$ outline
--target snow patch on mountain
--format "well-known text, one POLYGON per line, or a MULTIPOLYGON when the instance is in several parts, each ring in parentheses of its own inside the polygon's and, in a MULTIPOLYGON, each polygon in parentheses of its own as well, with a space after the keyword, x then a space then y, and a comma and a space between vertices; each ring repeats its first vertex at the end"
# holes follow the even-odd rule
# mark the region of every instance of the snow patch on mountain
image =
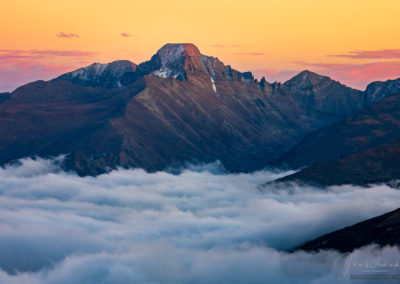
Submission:
POLYGON ((151 74, 158 76, 162 78, 169 78, 171 76, 172 72, 172 70, 168 68, 164 67, 163 67, 158 70, 155 71, 151 74))
POLYGON ((86 67, 84 67, 70 73, 70 78, 79 78, 83 80, 89 80, 91 76, 92 77, 100 76, 109 65, 109 63, 103 64, 98 63, 94 63, 86 67))
POLYGON ((212 85, 212 87, 214 92, 217 93, 216 84, 215 86, 215 81, 211 76, 210 78, 212 85))
POLYGON ((120 81, 125 75, 127 73, 136 71, 136 65, 128 60, 120 60, 104 64, 98 63, 94 63, 90 65, 62 75, 59 78, 78 84, 92 86, 109 88, 122 87, 124 84, 120 81))

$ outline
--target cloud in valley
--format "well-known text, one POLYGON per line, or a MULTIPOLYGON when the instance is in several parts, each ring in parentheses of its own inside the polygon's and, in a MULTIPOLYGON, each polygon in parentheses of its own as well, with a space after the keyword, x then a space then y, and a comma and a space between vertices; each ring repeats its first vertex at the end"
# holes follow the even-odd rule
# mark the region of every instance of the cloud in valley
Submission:
MULTIPOLYGON (((119 170, 96 177, 81 177, 61 171, 57 165, 61 160, 24 159, 19 163, 0 170, 0 283, 7 283, 257 283, 331 283, 336 281, 343 269, 334 263, 341 255, 333 250, 310 254, 302 252, 288 254, 279 250, 291 248, 327 232, 334 230, 397 208, 400 192, 384 185, 365 188, 350 186, 332 187, 324 190, 292 184, 283 189, 271 186, 261 189, 260 185, 282 176, 288 173, 267 170, 248 174, 229 174, 218 171, 222 167, 217 163, 205 167, 197 166, 184 169, 177 174, 167 172, 147 173, 142 170, 119 170)), ((377 248, 369 247, 355 252, 355 256, 364 260, 376 257, 377 248)), ((382 252, 387 259, 398 256, 399 252, 396 248, 387 248, 382 252)))

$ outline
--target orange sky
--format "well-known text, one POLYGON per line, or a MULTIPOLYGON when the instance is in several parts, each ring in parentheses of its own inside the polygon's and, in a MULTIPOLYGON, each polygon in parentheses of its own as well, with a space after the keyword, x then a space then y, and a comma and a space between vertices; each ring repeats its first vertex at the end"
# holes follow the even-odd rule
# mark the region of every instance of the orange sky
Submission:
POLYGON ((300 70, 309 69, 332 77, 354 87, 363 88, 369 81, 400 77, 400 23, 399 19, 400 1, 396 0, 246 0, 205 0, 201 1, 181 0, 158 1, 112 0, 15 0, 0 2, 0 91, 9 91, 21 84, 38 79, 49 79, 62 73, 95 62, 107 62, 118 59, 128 59, 136 63, 147 60, 166 42, 191 42, 197 45, 204 54, 215 56, 241 71, 252 70, 257 76, 266 75, 268 81, 285 80, 300 70))

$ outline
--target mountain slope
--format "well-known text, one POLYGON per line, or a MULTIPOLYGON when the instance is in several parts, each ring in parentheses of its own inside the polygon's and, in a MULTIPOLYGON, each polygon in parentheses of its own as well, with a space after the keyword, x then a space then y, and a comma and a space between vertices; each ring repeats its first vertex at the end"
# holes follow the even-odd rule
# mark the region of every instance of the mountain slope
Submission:
POLYGON ((372 103, 376 102, 386 97, 391 95, 400 93, 400 77, 399 79, 393 80, 388 80, 384 82, 380 81, 376 82, 374 82, 368 85, 365 92, 367 100, 372 103))
POLYGON ((0 93, 0 103, 6 100, 10 97, 10 93, 0 93))
POLYGON ((393 211, 365 221, 356 224, 320 237, 301 246, 299 249, 307 251, 316 251, 324 249, 334 249, 343 252, 351 252, 357 248, 372 244, 377 244, 381 246, 392 245, 390 246, 400 245, 400 209, 398 209, 393 211))
POLYGON ((250 171, 263 168, 302 140, 306 134, 331 124, 363 108, 365 99, 360 91, 353 90, 326 77, 306 71, 286 84, 270 84, 264 80, 258 82, 250 72, 239 72, 224 64, 217 58, 204 55, 193 44, 166 44, 149 61, 136 65, 127 61, 119 61, 104 65, 94 64, 63 75, 48 82, 38 81, 18 88, 0 106, 0 131, 9 135, 0 135, 0 164, 27 156, 48 156, 69 153, 65 166, 83 175, 95 175, 116 167, 139 167, 152 171, 161 170, 170 166, 178 166, 188 162, 198 162, 205 163, 220 160, 230 171, 250 171), (311 94, 315 99, 303 98, 311 94), (342 105, 343 109, 336 107, 342 105))
POLYGON ((295 100, 299 102, 301 106, 306 112, 311 111, 318 111, 327 115, 345 117, 364 107, 367 103, 364 98, 364 93, 360 91, 349 88, 336 81, 333 80, 328 77, 319 75, 315 73, 305 70, 283 84, 288 90, 288 92, 295 100))
POLYGON ((129 74, 135 73, 137 65, 127 60, 120 60, 105 64, 95 63, 89 66, 88 66, 62 75, 58 78, 66 80, 79 85, 97 87, 110 88, 121 87, 127 85, 132 82, 128 81, 129 74))
MULTIPOLYGON (((397 162, 400 153, 400 96, 394 94, 400 93, 400 89, 392 89, 392 94, 383 86, 381 90, 385 90, 385 96, 392 95, 352 116, 344 121, 310 134, 300 143, 285 155, 282 160, 289 166, 294 167, 311 166, 293 175, 281 179, 286 181, 295 179, 306 182, 310 181, 324 185, 350 183, 357 184, 365 184, 373 182, 387 182, 393 179, 400 178, 397 162)), ((389 80, 388 84, 393 84, 389 80)))
POLYGON ((366 185, 376 183, 388 183, 394 186, 398 186, 396 180, 400 179, 400 140, 396 140, 376 147, 371 148, 343 158, 323 163, 319 163, 304 169, 292 175, 284 177, 275 182, 296 181, 306 183, 314 183, 323 186, 347 184, 362 185, 366 185))

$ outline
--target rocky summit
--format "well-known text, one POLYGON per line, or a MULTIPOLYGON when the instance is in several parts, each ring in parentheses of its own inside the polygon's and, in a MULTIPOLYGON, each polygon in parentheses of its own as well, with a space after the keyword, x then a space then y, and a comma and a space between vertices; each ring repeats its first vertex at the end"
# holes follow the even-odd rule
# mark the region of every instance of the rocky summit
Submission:
POLYGON ((225 64, 215 57, 202 54, 195 45, 186 43, 165 44, 147 61, 137 65, 127 60, 121 60, 105 64, 96 63, 62 75, 50 81, 36 81, 20 87, 13 92, 0 95, 0 132, 8 134, 0 136, 0 163, 4 164, 23 157, 66 155, 64 167, 77 172, 81 175, 96 175, 117 167, 137 167, 152 171, 181 166, 187 163, 207 163, 219 160, 229 171, 253 171, 275 163, 312 132, 339 122, 387 96, 391 92, 366 97, 366 93, 345 86, 327 77, 306 70, 285 83, 269 83, 264 78, 259 81, 249 72, 240 72, 225 64))

